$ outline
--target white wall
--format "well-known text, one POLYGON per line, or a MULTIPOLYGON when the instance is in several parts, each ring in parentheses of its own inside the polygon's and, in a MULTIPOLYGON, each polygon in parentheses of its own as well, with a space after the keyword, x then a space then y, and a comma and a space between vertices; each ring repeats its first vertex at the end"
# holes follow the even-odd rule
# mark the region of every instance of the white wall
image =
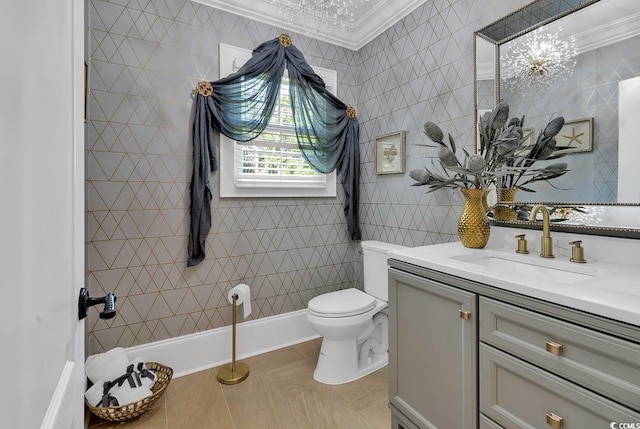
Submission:
MULTIPOLYGON (((53 1, 4 1, 0 17, 0 52, 3 60, 0 69, 0 187, 2 236, 0 240, 0 288, 2 292, 2 309, 0 313, 0 336, 3 351, 1 359, 3 374, 0 408, 0 426, 7 428, 33 428, 40 427, 70 353, 76 346, 70 341, 77 325, 77 311, 70 303, 78 301, 72 287, 79 280, 72 260, 83 257, 73 252, 77 237, 75 224, 82 230, 82 220, 74 219, 75 163, 75 139, 82 130, 82 119, 76 121, 78 100, 82 95, 74 79, 79 74, 82 80, 82 61, 77 62, 73 51, 82 45, 81 21, 77 23, 74 14, 81 11, 79 0, 57 0, 53 1)), ((82 402, 66 405, 81 412, 82 402)))
POLYGON ((619 134, 618 157, 619 166, 618 179, 618 197, 617 202, 622 203, 626 202, 628 203, 640 201, 640 165, 640 146, 638 136, 638 112, 640 112, 640 77, 619 81, 619 134))

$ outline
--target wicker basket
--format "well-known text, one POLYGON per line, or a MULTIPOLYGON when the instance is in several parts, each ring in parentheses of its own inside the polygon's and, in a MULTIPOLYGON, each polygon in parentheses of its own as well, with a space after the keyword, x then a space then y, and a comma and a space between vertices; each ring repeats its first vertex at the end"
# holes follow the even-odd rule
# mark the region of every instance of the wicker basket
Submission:
POLYGON ((173 374, 173 369, 155 362, 145 363, 147 369, 154 372, 157 377, 152 389, 153 394, 138 401, 120 406, 112 407, 94 407, 85 400, 87 406, 91 412, 102 419, 112 421, 122 421, 131 419, 140 416, 153 406, 158 399, 162 396, 171 381, 173 374))

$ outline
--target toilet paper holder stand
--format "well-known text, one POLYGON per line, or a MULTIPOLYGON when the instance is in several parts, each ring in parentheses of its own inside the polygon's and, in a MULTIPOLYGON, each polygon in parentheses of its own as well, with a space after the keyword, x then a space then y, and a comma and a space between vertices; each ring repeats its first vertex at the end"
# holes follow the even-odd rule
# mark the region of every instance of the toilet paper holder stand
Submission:
POLYGON ((250 370, 249 366, 245 363, 236 361, 236 335, 237 313, 237 307, 236 305, 238 297, 238 293, 233 293, 232 298, 232 360, 231 362, 220 367, 217 372, 217 378, 220 383, 229 385, 240 383, 248 377, 250 370))

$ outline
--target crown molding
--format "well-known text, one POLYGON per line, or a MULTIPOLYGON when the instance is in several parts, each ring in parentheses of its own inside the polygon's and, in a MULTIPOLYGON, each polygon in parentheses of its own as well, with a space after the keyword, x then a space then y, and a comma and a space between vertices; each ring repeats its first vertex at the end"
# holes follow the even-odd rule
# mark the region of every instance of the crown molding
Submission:
POLYGON ((321 30, 314 32, 294 23, 290 23, 285 20, 280 12, 280 8, 267 0, 191 0, 197 3, 208 6, 280 28, 284 31, 293 32, 355 51, 359 50, 394 24, 399 21, 419 6, 424 3, 424 0, 369 0, 369 3, 364 3, 359 7, 366 7, 365 11, 354 21, 346 24, 344 29, 338 28, 333 28, 329 31, 321 30))
POLYGON ((593 26, 583 32, 575 34, 576 44, 579 53, 585 52, 615 43, 640 34, 640 12, 619 19, 612 22, 608 22, 604 24, 593 26))

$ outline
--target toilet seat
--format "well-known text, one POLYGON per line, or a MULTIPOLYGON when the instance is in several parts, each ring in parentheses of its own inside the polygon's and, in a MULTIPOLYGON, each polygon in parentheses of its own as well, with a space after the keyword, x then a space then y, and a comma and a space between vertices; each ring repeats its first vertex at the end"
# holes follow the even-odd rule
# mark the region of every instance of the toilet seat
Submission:
POLYGON ((377 303, 375 298, 355 288, 350 288, 320 295, 310 300, 308 306, 309 313, 319 317, 336 318, 354 316, 365 313, 373 309, 377 303))

